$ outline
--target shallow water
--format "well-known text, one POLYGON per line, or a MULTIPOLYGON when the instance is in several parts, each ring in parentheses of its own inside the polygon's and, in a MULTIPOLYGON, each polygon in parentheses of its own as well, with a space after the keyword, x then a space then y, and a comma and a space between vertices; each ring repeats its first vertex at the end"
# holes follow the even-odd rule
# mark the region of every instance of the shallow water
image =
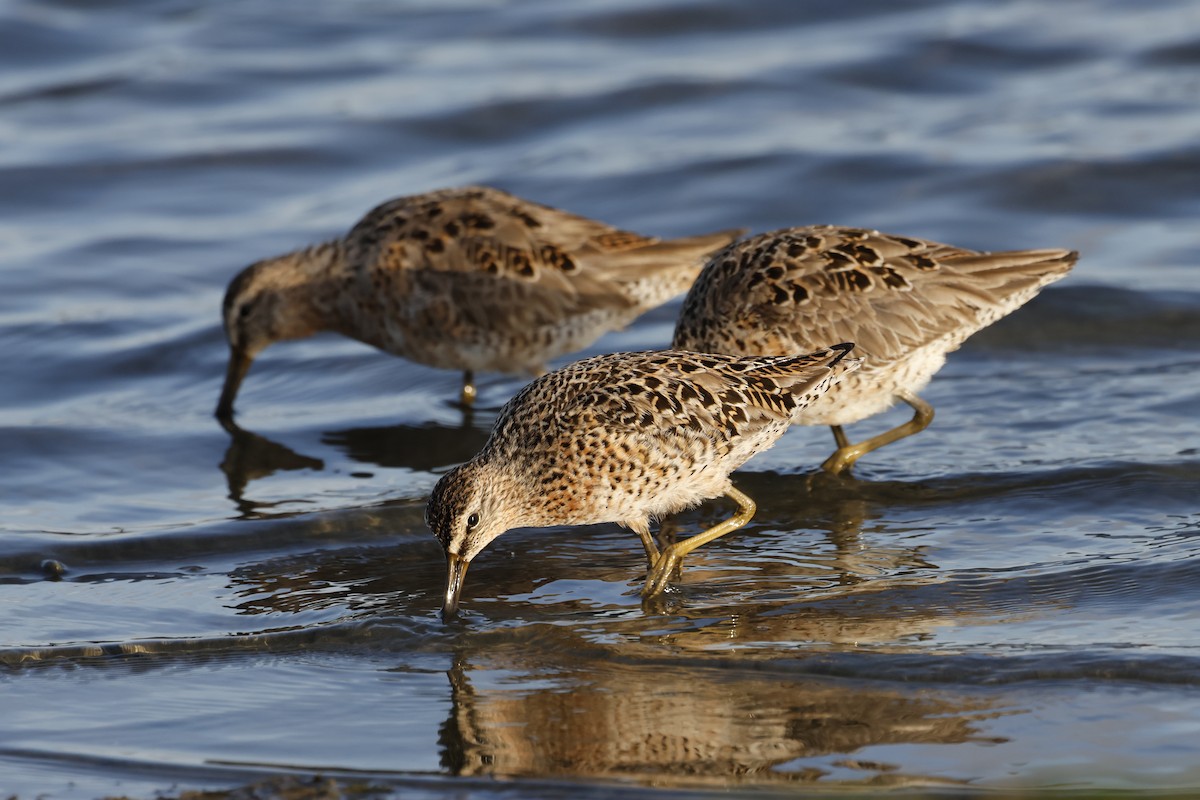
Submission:
MULTIPOLYGON (((1199 8, 1192 2, 825 3, 523 2, 200 4, 13 2, 0 6, 0 456, 0 791, 29 798, 149 797, 169 787, 224 787, 287 771, 371 779, 412 797, 575 796, 620 785, 628 796, 660 797, 674 790, 880 787, 1200 789, 1200 199, 1199 8), (832 444, 827 430, 797 429, 735 476, 760 507, 748 528, 696 552, 665 608, 643 609, 638 599, 643 557, 636 537, 613 526, 509 533, 477 560, 466 586, 461 626, 437 621, 444 561, 422 520, 424 499, 440 473, 473 454, 520 377, 483 376, 480 411, 467 418, 450 404, 460 379, 329 337, 273 347, 250 372, 233 436, 211 418, 227 354, 217 319, 226 281, 247 262, 338 233, 387 196, 479 181, 643 232, 665 235, 822 222, 869 226, 981 248, 1067 246, 1084 252, 1074 274, 958 351, 925 393, 938 412, 930 431, 864 459, 853 481, 811 475, 832 444)), ((598 342, 590 352, 657 347, 669 341, 677 302, 598 342)), ((716 501, 679 518, 690 531, 728 512, 716 501)), ((904 418, 900 410, 855 427, 863 435, 904 418)))

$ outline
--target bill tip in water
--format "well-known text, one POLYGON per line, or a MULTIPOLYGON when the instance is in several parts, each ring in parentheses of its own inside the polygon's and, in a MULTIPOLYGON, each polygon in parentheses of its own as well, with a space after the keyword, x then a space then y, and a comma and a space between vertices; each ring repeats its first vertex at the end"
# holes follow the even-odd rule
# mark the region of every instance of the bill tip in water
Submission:
POLYGON ((443 605, 440 614, 443 622, 449 622, 457 617, 459 600, 466 572, 470 562, 456 554, 447 552, 447 579, 443 605))

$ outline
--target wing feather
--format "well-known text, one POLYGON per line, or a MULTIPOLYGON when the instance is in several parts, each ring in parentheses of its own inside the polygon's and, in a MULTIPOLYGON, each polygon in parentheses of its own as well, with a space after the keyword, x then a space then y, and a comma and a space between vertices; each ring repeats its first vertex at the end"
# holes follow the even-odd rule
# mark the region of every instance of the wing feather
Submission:
POLYGON ((890 361, 946 336, 965 336, 1023 303, 1042 286, 1067 274, 1078 254, 1063 250, 1035 250, 983 253, 914 238, 888 235, 864 229, 811 226, 767 233, 736 244, 714 256, 687 295, 673 346, 687 349, 751 353, 801 353, 839 340, 852 340, 874 361, 890 361))

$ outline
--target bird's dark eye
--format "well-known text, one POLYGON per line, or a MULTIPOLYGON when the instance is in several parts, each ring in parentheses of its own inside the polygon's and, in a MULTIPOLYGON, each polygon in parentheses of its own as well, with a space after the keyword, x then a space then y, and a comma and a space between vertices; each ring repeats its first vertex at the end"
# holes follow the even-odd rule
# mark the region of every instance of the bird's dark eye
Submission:
POLYGON ((479 524, 479 515, 476 513, 471 513, 467 519, 466 525, 468 530, 472 529, 479 524))

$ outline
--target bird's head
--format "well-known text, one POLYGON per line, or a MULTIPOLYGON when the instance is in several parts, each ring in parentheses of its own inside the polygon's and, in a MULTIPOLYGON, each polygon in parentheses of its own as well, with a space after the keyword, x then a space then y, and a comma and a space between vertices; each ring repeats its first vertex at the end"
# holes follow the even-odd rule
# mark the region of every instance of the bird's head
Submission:
POLYGON ((310 266, 312 249, 254 263, 241 271, 228 285, 223 304, 223 327, 230 351, 227 373, 216 415, 223 419, 232 419, 234 401, 243 379, 255 357, 264 349, 275 342, 309 336, 324 327, 312 301, 314 287, 310 266))
POLYGON ((448 573, 442 613, 443 620, 452 618, 456 612, 467 568, 474 557, 496 538, 517 525, 509 484, 501 472, 481 456, 462 465, 442 477, 434 488, 425 511, 425 520, 446 553, 448 573))

